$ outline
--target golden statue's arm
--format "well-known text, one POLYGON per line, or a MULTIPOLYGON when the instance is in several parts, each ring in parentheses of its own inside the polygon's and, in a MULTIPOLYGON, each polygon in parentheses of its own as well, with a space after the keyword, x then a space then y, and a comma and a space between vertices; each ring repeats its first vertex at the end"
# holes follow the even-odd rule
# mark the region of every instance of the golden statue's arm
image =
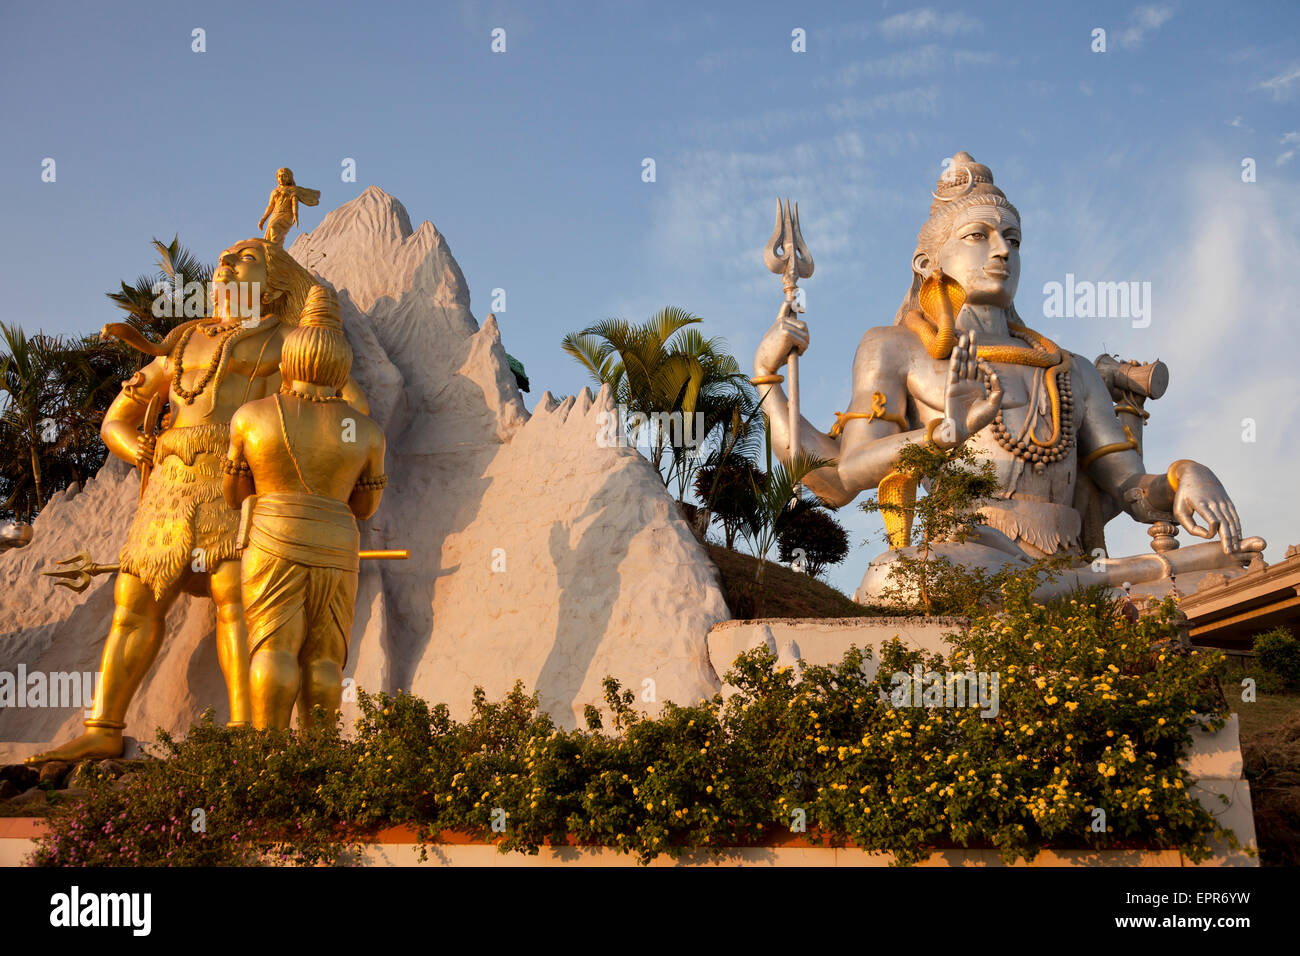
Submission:
POLYGON ((358 519, 365 520, 371 517, 377 510, 381 502, 383 491, 382 487, 368 487, 365 483, 367 479, 376 479, 384 475, 385 439, 380 432, 371 447, 369 456, 357 484, 348 500, 349 508, 358 519))
POLYGON ((223 477, 222 488, 223 499, 231 510, 240 510, 244 500, 255 492, 255 488, 253 480, 244 457, 242 419, 238 412, 232 419, 230 426, 230 442, 226 462, 226 471, 223 477))
POLYGON ((137 430, 144 420, 149 400, 157 394, 166 400, 170 387, 171 371, 166 357, 159 357, 147 365, 126 382, 105 415, 101 427, 100 436, 112 454, 133 465, 137 465, 143 452, 152 453, 152 437, 145 436, 137 430))

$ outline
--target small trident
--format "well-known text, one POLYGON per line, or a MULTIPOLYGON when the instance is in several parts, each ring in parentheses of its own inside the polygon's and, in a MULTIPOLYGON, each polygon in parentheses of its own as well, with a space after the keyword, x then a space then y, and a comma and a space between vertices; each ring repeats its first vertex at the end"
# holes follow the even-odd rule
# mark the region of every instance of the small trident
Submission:
MULTIPOLYGON (((62 570, 42 571, 41 575, 54 578, 53 585, 66 587, 78 594, 88 587, 95 576, 112 573, 118 573, 121 569, 119 564, 96 564, 87 552, 82 552, 68 558, 57 561, 58 565, 63 566, 62 570)), ((409 559, 410 553, 408 549, 359 550, 358 557, 362 560, 402 560, 409 559)))
MULTIPOLYGON (((764 248, 764 261, 770 271, 782 276, 785 295, 784 311, 801 314, 805 311, 796 296, 798 278, 810 278, 814 270, 814 262, 801 235, 797 203, 792 206, 788 198, 783 202, 778 199, 775 227, 771 236, 764 248)), ((793 469, 796 455, 800 452, 799 430, 800 418, 799 406, 798 351, 790 351, 787 362, 789 397, 789 436, 790 464, 793 469)))
POLYGON ((56 562, 61 566, 70 566, 63 570, 43 571, 42 574, 56 579, 53 584, 66 587, 77 593, 84 591, 89 585, 93 576, 106 573, 113 573, 120 570, 119 564, 101 565, 94 563, 86 551, 56 562))

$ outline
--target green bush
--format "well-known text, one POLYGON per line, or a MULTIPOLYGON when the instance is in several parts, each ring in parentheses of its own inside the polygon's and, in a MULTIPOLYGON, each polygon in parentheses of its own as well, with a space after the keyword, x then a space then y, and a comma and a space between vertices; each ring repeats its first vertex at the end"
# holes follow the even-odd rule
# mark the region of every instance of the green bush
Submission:
POLYGON ((1182 764, 1195 714, 1220 727, 1227 711, 1216 682, 1222 655, 1178 650, 1172 602, 1131 623, 1095 589, 1044 606, 1033 603, 1028 582, 1007 581, 997 610, 979 608, 945 660, 890 643, 882 649, 878 672, 868 679, 869 654, 853 648, 834 666, 780 667, 765 647, 739 656, 726 679, 737 691, 689 706, 666 705, 654 718, 636 713, 634 694, 606 678, 604 711, 589 705, 585 729, 560 730, 519 683, 498 703, 476 690, 467 721, 409 695, 360 694, 355 739, 343 739, 336 728, 303 734, 226 730, 206 720, 181 743, 162 736, 163 756, 118 790, 104 781, 84 800, 57 809, 32 861, 44 865, 331 863, 383 825, 409 824, 425 850, 447 829, 496 840, 501 850, 537 853, 543 844, 570 842, 616 847, 645 861, 699 847, 718 852, 788 834, 894 854, 901 865, 922 861, 935 846, 994 846, 1009 860, 1030 859, 1043 847, 1176 847, 1195 860, 1208 856, 1210 838, 1228 835, 1188 792, 1192 781, 1182 764), (932 670, 998 675, 996 708, 897 706, 895 674, 932 670), (206 830, 191 826, 195 808, 205 809, 206 830), (1095 829, 1099 809, 1105 811, 1106 829, 1095 829))
POLYGON ((335 728, 302 735, 229 729, 214 724, 210 710, 181 743, 160 732, 161 759, 147 761, 124 788, 115 788, 107 777, 91 784, 89 797, 59 807, 50 818, 50 832, 40 840, 31 860, 34 865, 69 866, 146 865, 204 866, 209 865, 248 865, 271 862, 311 864, 334 861, 348 840, 333 809, 341 788, 347 790, 349 753, 335 728))
POLYGON ((1265 673, 1284 688, 1290 690, 1300 687, 1300 642, 1286 627, 1279 627, 1259 635, 1255 638, 1253 647, 1257 662, 1265 673))

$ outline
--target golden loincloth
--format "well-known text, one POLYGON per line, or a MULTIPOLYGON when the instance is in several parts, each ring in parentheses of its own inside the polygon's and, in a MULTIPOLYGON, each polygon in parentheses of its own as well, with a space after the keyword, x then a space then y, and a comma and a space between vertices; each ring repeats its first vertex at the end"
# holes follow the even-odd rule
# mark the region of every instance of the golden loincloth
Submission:
POLYGON ((229 427, 222 422, 171 429, 162 433, 156 441, 153 469, 119 557, 121 571, 132 574, 151 588, 157 600, 174 587, 201 557, 203 570, 210 572, 222 561, 237 558, 238 513, 229 508, 222 497, 222 474, 220 463, 229 445, 229 427))
POLYGON ((305 649, 311 658, 327 657, 345 663, 353 618, 359 566, 359 532, 352 512, 345 503, 317 495, 302 493, 270 493, 257 496, 252 508, 248 542, 242 554, 241 576, 250 652, 277 636, 296 643, 297 629, 284 629, 302 617, 304 624, 301 644, 279 648, 298 654, 305 649))

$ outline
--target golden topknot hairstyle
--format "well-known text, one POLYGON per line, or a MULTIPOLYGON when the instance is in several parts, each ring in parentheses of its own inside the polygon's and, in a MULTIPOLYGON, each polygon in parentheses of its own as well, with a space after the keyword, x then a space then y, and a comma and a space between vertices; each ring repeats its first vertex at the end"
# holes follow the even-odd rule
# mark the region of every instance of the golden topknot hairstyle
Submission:
POLYGON ((315 385, 341 389, 348 379, 354 355, 343 332, 337 297, 334 290, 315 283, 307 296, 297 327, 286 336, 281 352, 281 376, 286 383, 296 380, 315 385))

